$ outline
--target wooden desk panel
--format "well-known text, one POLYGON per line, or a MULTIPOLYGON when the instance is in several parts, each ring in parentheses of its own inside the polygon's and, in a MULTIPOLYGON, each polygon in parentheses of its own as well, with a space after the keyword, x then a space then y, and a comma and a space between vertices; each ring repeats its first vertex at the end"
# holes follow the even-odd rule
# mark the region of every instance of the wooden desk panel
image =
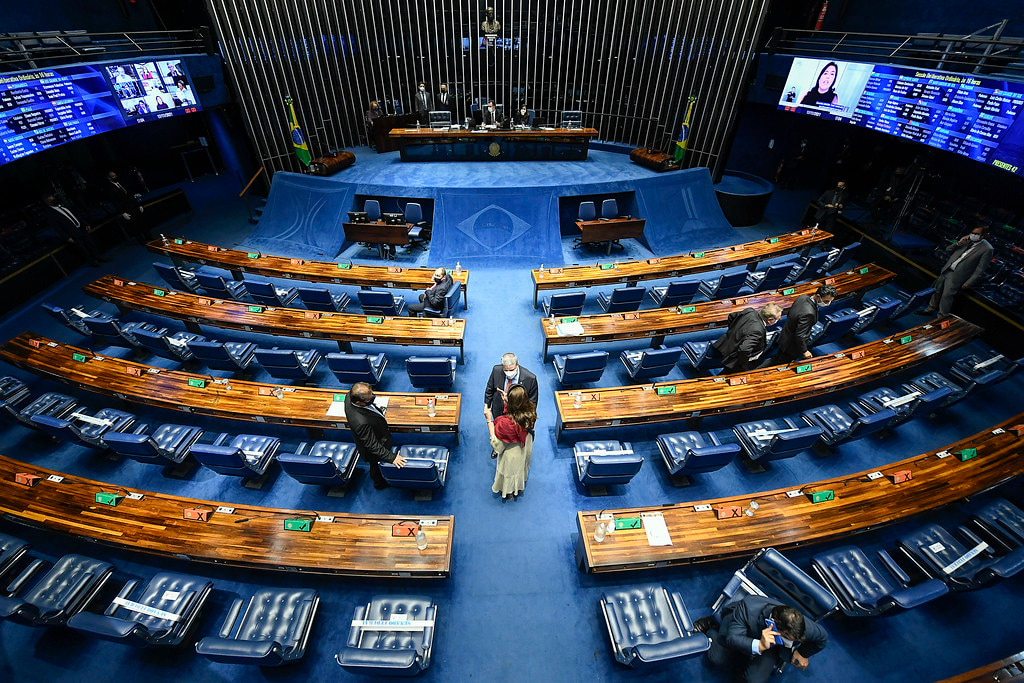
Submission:
POLYGON ((466 323, 465 319, 447 319, 383 316, 383 323, 369 323, 366 315, 319 312, 297 309, 259 306, 260 312, 249 311, 253 304, 207 297, 171 290, 166 287, 134 282, 124 278, 108 275, 82 287, 87 294, 114 304, 122 311, 135 310, 184 321, 190 330, 198 332, 200 324, 230 329, 271 334, 279 336, 335 340, 343 351, 351 351, 350 342, 359 342, 407 346, 456 347, 462 357, 466 323))
POLYGON ((519 129, 500 129, 452 130, 448 128, 436 129, 424 128, 420 130, 393 129, 388 136, 399 145, 402 162, 423 161, 509 161, 586 160, 588 152, 590 139, 598 137, 598 130, 591 128, 541 130, 519 129))
POLYGON ((421 515, 384 515, 333 513, 334 522, 314 522, 309 532, 284 531, 285 518, 316 519, 315 511, 280 509, 221 503, 129 489, 120 485, 89 480, 0 456, 0 514, 16 522, 153 555, 256 569, 367 577, 408 578, 442 578, 450 576, 454 517, 446 515, 421 517, 437 520, 437 525, 421 527, 428 539, 428 548, 419 552, 414 537, 391 537, 391 525, 408 519, 419 520, 421 515), (96 492, 142 493, 143 500, 122 499, 116 507, 95 503, 96 492), (183 519, 183 509, 200 507, 211 511, 208 523, 183 519), (15 483, 15 475, 24 471, 42 476, 33 488, 15 483), (220 504, 236 508, 232 515, 213 512, 220 504), (46 479, 53 474, 64 478, 57 483, 46 479))
POLYGON ((742 244, 686 254, 632 261, 617 262, 613 264, 576 266, 569 266, 557 268, 533 269, 531 273, 534 284, 534 306, 537 307, 538 291, 544 290, 593 287, 625 283, 633 285, 642 280, 662 279, 758 262, 765 259, 805 250, 815 245, 824 243, 832 238, 832 234, 821 230, 806 229, 774 237, 742 244))
POLYGON ((994 683, 998 682, 1024 679, 1024 650, 1008 657, 982 666, 967 672, 945 679, 938 683, 994 683))
POLYGON ((584 390, 581 408, 573 408, 575 391, 555 391, 555 400, 559 416, 557 431, 558 438, 565 431, 673 421, 705 415, 728 413, 808 398, 878 380, 963 345, 981 333, 982 328, 951 315, 882 339, 851 348, 841 353, 817 356, 809 360, 721 377, 709 377, 661 383, 584 390), (659 396, 655 387, 675 389, 675 393, 659 396), (796 368, 811 365, 811 371, 798 374, 796 368), (911 336, 911 341, 901 343, 900 338, 911 336))
MULTIPOLYGON (((314 282, 385 288, 414 289, 426 289, 432 286, 432 268, 416 268, 393 266, 376 266, 289 258, 239 250, 228 249, 205 243, 177 238, 181 244, 169 239, 166 245, 159 239, 148 242, 147 247, 150 251, 169 257, 177 266, 194 263, 222 268, 230 271, 236 280, 244 279, 242 273, 258 274, 269 277, 314 282)), ((452 271, 452 278, 461 281, 468 308, 468 287, 469 269, 462 271, 458 276, 452 271)))
MULTIPOLYGON (((277 385, 230 379, 214 379, 208 375, 163 369, 97 354, 87 350, 58 343, 31 332, 25 332, 0 346, 0 359, 26 370, 90 391, 128 401, 172 410, 250 422, 282 424, 308 428, 317 437, 324 429, 345 429, 344 418, 325 415, 334 398, 348 389, 277 385), (189 379, 206 381, 204 389, 190 386, 189 379), (277 398, 272 394, 278 388, 282 397, 277 398), (74 360, 77 353, 84 361, 74 360)), ((457 393, 394 393, 376 392, 378 396, 390 396, 387 418, 391 432, 455 434, 457 441, 461 396, 457 393), (415 399, 438 395, 435 418, 428 417, 426 405, 417 405, 415 399)))
POLYGON ((408 232, 411 225, 406 223, 393 225, 380 221, 376 222, 356 223, 343 222, 343 228, 347 240, 354 242, 368 242, 377 244, 406 245, 410 242, 408 232))
POLYGON ((419 130, 401 129, 393 129, 390 133, 390 137, 401 142, 411 142, 420 143, 438 140, 448 141, 463 139, 475 139, 480 137, 497 136, 509 139, 532 140, 574 141, 580 139, 598 138, 599 132, 593 128, 557 128, 550 130, 514 129, 503 130, 498 128, 494 128, 472 131, 464 129, 452 130, 448 128, 444 128, 433 130, 428 127, 424 127, 419 130))
POLYGON ((1024 422, 1024 413, 944 448, 907 458, 878 469, 887 477, 870 481, 866 475, 874 469, 799 486, 802 495, 788 498, 786 489, 719 499, 627 509, 605 510, 618 518, 639 516, 643 512, 661 512, 673 542, 670 546, 649 546, 644 530, 618 530, 601 544, 594 541, 598 511, 577 512, 577 528, 580 534, 576 555, 582 569, 594 573, 644 569, 747 557, 766 546, 784 549, 807 544, 837 540, 956 502, 1024 474, 1024 438, 1009 428, 1024 422), (718 519, 714 509, 734 505, 746 509, 752 499, 760 505, 752 517, 718 519), (815 504, 810 502, 810 493, 833 489, 835 499, 815 504), (896 486, 888 475, 909 468, 914 478, 896 486), (962 463, 955 453, 967 448, 978 448, 978 456, 962 463), (710 504, 712 512, 694 512, 694 505, 710 504), (941 458, 935 454, 945 451, 955 454, 941 458), (994 435, 996 429, 1006 430, 994 435))
POLYGON ((576 221, 576 225, 581 233, 580 239, 582 244, 601 242, 608 242, 607 254, 610 254, 612 243, 619 240, 632 238, 637 239, 642 237, 646 222, 645 219, 619 217, 615 219, 606 220, 576 221))
POLYGON ((549 346, 586 344, 652 337, 652 346, 662 344, 667 335, 688 333, 727 326, 729 313, 749 307, 758 309, 770 303, 777 303, 786 311, 798 296, 812 293, 827 280, 838 289, 840 301, 881 285, 895 277, 895 273, 873 264, 868 264, 834 276, 743 297, 716 300, 685 305, 686 313, 681 313, 678 308, 658 308, 629 313, 602 314, 576 317, 585 332, 577 336, 559 336, 556 329, 562 318, 549 319, 542 318, 541 323, 544 340, 543 357, 546 362, 549 346))

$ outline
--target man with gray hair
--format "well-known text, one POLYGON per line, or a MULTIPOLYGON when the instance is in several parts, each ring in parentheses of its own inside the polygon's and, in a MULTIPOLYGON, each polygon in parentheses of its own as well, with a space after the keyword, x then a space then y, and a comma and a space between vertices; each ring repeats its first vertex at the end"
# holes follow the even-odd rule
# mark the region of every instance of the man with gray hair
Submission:
MULTIPOLYGON (((520 365, 515 353, 504 353, 501 358, 501 363, 493 367, 486 386, 484 399, 485 407, 489 407, 494 418, 506 413, 506 402, 505 397, 509 389, 515 385, 522 385, 528 394, 530 401, 536 405, 538 401, 539 391, 536 375, 520 365)), ((492 452, 492 458, 497 456, 492 452)))
POLYGON ((424 292, 419 295, 419 303, 410 304, 407 309, 411 317, 422 312, 427 307, 437 310, 442 310, 445 297, 454 283, 452 276, 442 267, 438 267, 432 275, 432 285, 424 292))
POLYGON ((728 332, 711 344, 723 359, 723 374, 745 371, 752 368, 766 347, 766 328, 779 320, 782 312, 781 307, 776 304, 767 304, 759 310, 747 308, 731 313, 728 319, 728 332))
POLYGON ((802 295, 797 297, 788 311, 785 325, 778 338, 778 351, 774 357, 762 363, 759 367, 789 363, 793 361, 809 359, 814 356, 808 347, 808 340, 813 327, 817 323, 819 306, 829 307, 838 295, 837 289, 832 285, 820 285, 813 295, 802 295))

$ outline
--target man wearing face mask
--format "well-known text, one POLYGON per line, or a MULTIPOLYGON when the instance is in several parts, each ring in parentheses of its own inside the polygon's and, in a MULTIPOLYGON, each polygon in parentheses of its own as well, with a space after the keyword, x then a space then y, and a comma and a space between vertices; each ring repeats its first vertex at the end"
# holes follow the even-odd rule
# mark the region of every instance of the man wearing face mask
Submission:
POLYGON ((410 304, 407 309, 411 318, 422 312, 427 307, 438 310, 442 308, 444 299, 450 289, 454 283, 452 276, 442 267, 438 267, 432 275, 433 285, 419 295, 419 303, 410 304))
POLYGON ((515 126, 531 127, 533 123, 533 116, 530 114, 526 104, 520 106, 518 111, 513 118, 515 126))
POLYGON ((452 122, 457 120, 455 113, 455 104, 454 99, 450 93, 449 93, 447 85, 441 84, 437 98, 437 110, 442 111, 446 110, 450 112, 452 116, 452 122))
POLYGON ((501 112, 497 110, 496 106, 493 100, 489 100, 483 112, 483 126, 498 126, 502 121, 502 117, 501 112))
POLYGON ((424 83, 419 83, 417 91, 414 95, 414 108, 416 113, 422 124, 427 124, 429 119, 429 112, 434 108, 433 95, 427 91, 424 83))
POLYGON ((993 255, 993 246, 984 238, 987 233, 987 226, 979 225, 969 233, 950 245, 946 250, 949 256, 933 286, 935 290, 927 307, 921 310, 921 314, 932 315, 937 311, 939 315, 949 315, 954 299, 961 288, 971 288, 979 282, 993 255))
POLYGON ((836 218, 842 211, 846 198, 846 183, 840 179, 834 189, 825 191, 817 200, 819 208, 815 215, 815 219, 819 227, 827 231, 831 231, 834 225, 836 218))
MULTIPOLYGON (((509 389, 515 385, 522 385, 526 391, 531 402, 536 406, 538 401, 539 391, 536 375, 518 364, 517 356, 513 353, 504 353, 501 358, 501 363, 493 367, 486 386, 484 399, 485 407, 489 407, 492 415, 496 418, 506 412, 506 402, 505 397, 509 389)), ((491 458, 497 457, 492 451, 491 458)))
POLYGON ((385 415, 385 410, 375 403, 376 396, 368 383, 360 382, 353 384, 344 401, 347 427, 352 431, 359 456, 368 462, 370 474, 375 489, 379 490, 389 487, 380 470, 379 463, 383 461, 401 468, 406 464, 405 458, 393 453, 391 449, 393 443, 385 415))

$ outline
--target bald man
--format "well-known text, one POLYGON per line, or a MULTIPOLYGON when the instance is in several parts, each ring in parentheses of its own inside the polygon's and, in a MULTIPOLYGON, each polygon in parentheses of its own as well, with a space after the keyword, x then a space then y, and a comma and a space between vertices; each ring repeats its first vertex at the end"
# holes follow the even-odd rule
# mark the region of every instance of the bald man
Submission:
POLYGON ((433 284, 424 292, 419 295, 419 303, 415 303, 408 306, 409 316, 413 317, 420 313, 427 307, 439 310, 443 307, 443 302, 445 297, 453 285, 454 281, 451 275, 442 267, 438 267, 432 275, 433 284))

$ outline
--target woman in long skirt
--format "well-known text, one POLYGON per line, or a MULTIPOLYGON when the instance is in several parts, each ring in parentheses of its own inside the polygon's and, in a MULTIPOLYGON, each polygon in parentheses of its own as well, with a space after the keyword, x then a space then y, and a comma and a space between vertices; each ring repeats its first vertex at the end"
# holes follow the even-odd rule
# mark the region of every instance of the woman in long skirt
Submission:
POLYGON ((516 498, 524 489, 528 476, 533 444, 533 435, 529 433, 533 428, 537 418, 535 405, 531 402, 525 389, 520 385, 515 385, 509 389, 507 397, 506 414, 493 418, 489 407, 483 408, 490 435, 491 448, 497 453, 496 472, 492 491, 501 495, 503 501, 509 498, 516 498))

